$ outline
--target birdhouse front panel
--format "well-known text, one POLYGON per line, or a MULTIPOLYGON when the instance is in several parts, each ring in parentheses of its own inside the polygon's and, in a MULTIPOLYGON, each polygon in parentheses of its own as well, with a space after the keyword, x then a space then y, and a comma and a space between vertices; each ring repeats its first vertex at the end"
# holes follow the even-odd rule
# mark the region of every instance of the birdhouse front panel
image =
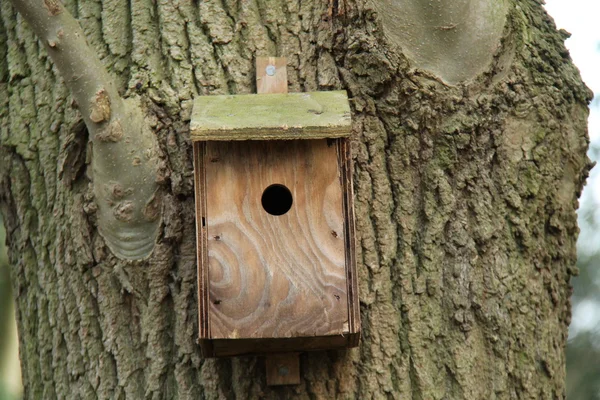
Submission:
POLYGON ((195 100, 191 126, 194 151, 198 245, 199 335, 203 353, 207 356, 215 356, 352 347, 358 344, 360 328, 354 249, 354 231, 349 143, 350 125, 347 98, 343 91, 293 94, 222 96, 206 96, 195 100))
POLYGON ((219 142, 207 143, 205 159, 206 181, 206 218, 211 326, 210 333, 212 338, 281 338, 299 336, 317 336, 343 334, 347 329, 348 316, 344 245, 344 223, 340 179, 335 145, 322 140, 219 142))

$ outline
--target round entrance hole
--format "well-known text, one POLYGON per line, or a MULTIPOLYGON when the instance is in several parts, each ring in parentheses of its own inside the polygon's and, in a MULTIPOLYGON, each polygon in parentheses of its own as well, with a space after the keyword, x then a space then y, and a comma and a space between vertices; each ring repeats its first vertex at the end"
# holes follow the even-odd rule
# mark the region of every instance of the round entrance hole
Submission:
POLYGON ((261 202, 265 211, 272 215, 278 216, 283 215, 289 211, 292 205, 293 201, 292 195, 290 191, 286 186, 279 184, 274 184, 267 187, 262 194, 261 202))

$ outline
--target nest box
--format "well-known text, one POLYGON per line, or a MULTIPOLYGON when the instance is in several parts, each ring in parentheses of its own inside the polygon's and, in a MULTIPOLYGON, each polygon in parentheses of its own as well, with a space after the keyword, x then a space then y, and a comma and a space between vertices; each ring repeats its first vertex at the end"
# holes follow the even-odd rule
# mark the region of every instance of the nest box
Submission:
POLYGON ((305 351, 358 346, 360 326, 355 260, 352 178, 348 136, 351 132, 350 109, 345 91, 329 92, 204 96, 195 99, 191 124, 194 153, 198 261, 199 338, 203 354, 208 357, 305 351))

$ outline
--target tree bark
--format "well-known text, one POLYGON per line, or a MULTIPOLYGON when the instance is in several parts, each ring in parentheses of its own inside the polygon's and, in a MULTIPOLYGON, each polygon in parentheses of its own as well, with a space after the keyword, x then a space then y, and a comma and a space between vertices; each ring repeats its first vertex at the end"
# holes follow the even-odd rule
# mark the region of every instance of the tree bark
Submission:
MULTIPOLYGON (((197 399, 269 398, 552 399, 565 397, 565 347, 570 316, 570 277, 575 274, 576 202, 590 166, 587 156, 586 109, 591 97, 563 45, 567 33, 558 31, 538 0, 507 0, 504 26, 496 46, 487 46, 489 60, 464 74, 457 63, 471 33, 452 43, 460 47, 455 54, 442 45, 448 36, 432 36, 445 57, 452 57, 451 79, 445 79, 442 63, 428 64, 403 52, 406 45, 385 10, 360 0, 304 1, 274 0, 130 0, 68 0, 64 5, 78 18, 91 45, 115 77, 122 97, 140 96, 162 152, 163 219, 159 239, 149 260, 121 261, 112 254, 97 231, 96 208, 89 171, 92 152, 73 101, 39 41, 6 0, 0 3, 0 204, 7 231, 26 398, 197 399), (254 57, 265 55, 287 56, 290 92, 345 89, 351 98, 360 295, 363 339, 359 350, 308 353, 301 356, 302 383, 293 387, 267 387, 261 358, 202 359, 196 340, 198 331, 193 176, 188 124, 194 96, 254 92, 254 57)), ((436 22, 431 31, 452 33, 454 23, 436 22)), ((466 19, 456 24, 480 23, 466 19)))

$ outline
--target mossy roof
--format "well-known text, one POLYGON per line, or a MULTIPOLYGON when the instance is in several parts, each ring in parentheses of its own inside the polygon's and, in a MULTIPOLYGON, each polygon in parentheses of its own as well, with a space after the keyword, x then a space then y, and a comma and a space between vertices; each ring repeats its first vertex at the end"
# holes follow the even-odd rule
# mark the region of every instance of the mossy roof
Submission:
POLYGON ((190 127, 190 134, 192 141, 266 140, 289 139, 308 139, 331 138, 349 136, 351 132, 351 114, 346 91, 329 91, 302 93, 202 96, 195 98, 190 127))

